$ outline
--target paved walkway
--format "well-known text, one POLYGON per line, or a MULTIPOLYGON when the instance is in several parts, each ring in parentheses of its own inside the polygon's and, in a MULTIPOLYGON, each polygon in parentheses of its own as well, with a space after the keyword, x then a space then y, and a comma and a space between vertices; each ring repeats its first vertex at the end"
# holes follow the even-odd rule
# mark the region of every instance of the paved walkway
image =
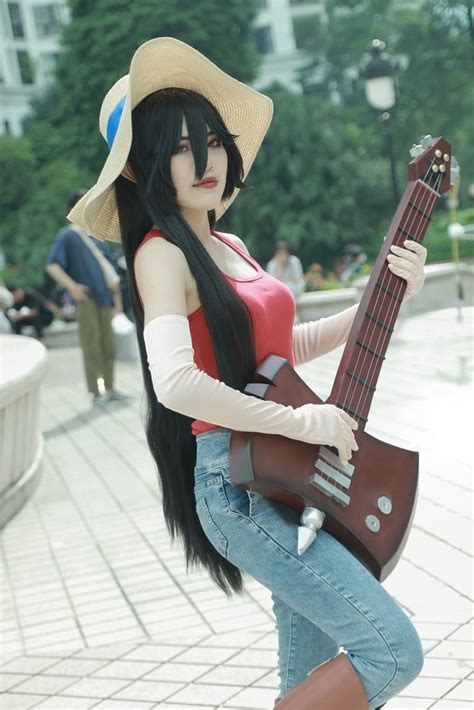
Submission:
MULTIPOLYGON (((85 395, 78 349, 50 350, 49 375, 42 395, 42 425, 46 446, 42 481, 33 498, 7 526, 3 535, 2 640, 2 710, 35 708, 65 710, 135 710, 152 708, 194 710, 271 708, 276 694, 276 640, 269 591, 249 579, 245 596, 230 601, 201 573, 186 574, 179 545, 171 547, 162 518, 153 463, 148 453, 140 420, 142 398, 138 364, 119 363, 118 387, 132 395, 131 401, 92 410, 85 395)), ((457 322, 455 310, 440 311, 401 322, 392 342, 372 408, 369 430, 378 437, 421 451, 421 491, 415 522, 403 559, 385 584, 417 625, 427 656, 422 674, 387 710, 466 709, 473 707, 474 664, 472 658, 472 470, 472 331, 474 309, 465 309, 463 323, 457 322)), ((302 375, 321 397, 327 397, 340 356, 339 351, 299 369, 302 375)))

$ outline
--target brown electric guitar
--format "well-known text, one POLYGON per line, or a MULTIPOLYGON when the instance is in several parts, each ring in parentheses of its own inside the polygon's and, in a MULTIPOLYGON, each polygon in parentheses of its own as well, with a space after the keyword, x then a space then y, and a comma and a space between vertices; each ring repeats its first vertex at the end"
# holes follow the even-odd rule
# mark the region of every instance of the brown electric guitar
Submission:
MULTIPOLYGON (((302 524, 315 531, 321 526, 339 540, 381 581, 394 569, 406 544, 415 511, 418 475, 418 454, 379 440, 364 431, 378 379, 403 298, 406 282, 389 271, 386 259, 392 244, 402 246, 406 239, 422 242, 431 216, 441 194, 447 191, 455 178, 456 161, 451 159, 450 145, 445 139, 426 137, 410 151, 413 159, 408 165, 409 181, 393 219, 356 314, 327 403, 336 405, 357 420, 359 425, 356 437, 359 448, 347 466, 342 464, 334 448, 308 444, 280 436, 254 433, 232 432, 230 447, 230 473, 235 486, 253 491, 303 512, 302 524)), ((307 403, 322 404, 321 400, 298 375, 286 359, 272 354, 256 370, 253 382, 247 385, 245 392, 263 399, 297 407, 307 403)))

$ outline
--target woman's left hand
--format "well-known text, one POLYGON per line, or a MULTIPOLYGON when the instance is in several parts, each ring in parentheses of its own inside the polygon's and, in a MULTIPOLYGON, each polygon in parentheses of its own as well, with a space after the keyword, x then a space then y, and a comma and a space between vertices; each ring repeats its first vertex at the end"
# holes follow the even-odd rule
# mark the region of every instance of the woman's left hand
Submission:
POLYGON ((407 287, 403 299, 405 301, 417 294, 421 289, 424 283, 425 278, 424 271, 424 265, 426 261, 427 251, 425 247, 417 242, 407 239, 404 243, 404 248, 392 245, 390 249, 391 253, 386 257, 389 264, 389 269, 396 275, 407 281, 407 287))

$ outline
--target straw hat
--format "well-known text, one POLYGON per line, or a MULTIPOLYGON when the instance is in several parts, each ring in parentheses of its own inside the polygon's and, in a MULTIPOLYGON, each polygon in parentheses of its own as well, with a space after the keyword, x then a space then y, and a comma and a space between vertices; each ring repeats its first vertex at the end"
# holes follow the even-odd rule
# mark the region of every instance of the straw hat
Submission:
MULTIPOLYGON (((226 74, 208 59, 190 46, 174 38, 160 37, 149 41, 140 46, 132 58, 129 74, 119 79, 106 95, 102 104, 99 121, 100 132, 108 143, 110 151, 96 183, 73 208, 68 215, 69 220, 97 238, 120 241, 120 230, 114 183, 125 167, 132 141, 132 110, 147 96, 160 89, 176 87, 194 90, 207 98, 220 113, 229 131, 237 135, 236 144, 243 158, 244 178, 250 170, 272 118, 273 106, 271 99, 226 74)), ((239 190, 235 189, 230 197, 222 201, 216 211, 217 220, 237 197, 239 190)))

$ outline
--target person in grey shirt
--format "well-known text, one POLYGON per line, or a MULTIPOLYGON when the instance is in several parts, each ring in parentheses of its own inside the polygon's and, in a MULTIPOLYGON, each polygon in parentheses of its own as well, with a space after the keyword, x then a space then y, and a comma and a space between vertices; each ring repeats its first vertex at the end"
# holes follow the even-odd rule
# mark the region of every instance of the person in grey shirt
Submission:
POLYGON ((303 276, 303 270, 301 262, 297 256, 290 254, 286 241, 278 241, 275 245, 274 253, 272 258, 268 263, 266 267, 267 272, 282 282, 289 288, 296 300, 300 294, 304 291, 305 283, 303 276))

